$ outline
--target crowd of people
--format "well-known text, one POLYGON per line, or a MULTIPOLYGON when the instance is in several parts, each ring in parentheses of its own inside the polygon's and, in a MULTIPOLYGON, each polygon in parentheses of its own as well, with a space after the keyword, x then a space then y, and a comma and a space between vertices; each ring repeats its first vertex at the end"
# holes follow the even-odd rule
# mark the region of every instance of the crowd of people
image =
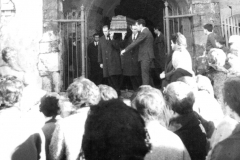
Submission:
MULTIPOLYGON (((1 74, 0 85, 0 160, 126 160, 233 160, 240 159, 240 153, 238 149, 240 145, 240 100, 239 96, 240 92, 240 54, 240 36, 234 35, 229 38, 229 53, 224 50, 222 39, 214 35, 209 36, 209 44, 215 41, 216 45, 211 47, 204 55, 208 63, 206 72, 201 75, 193 71, 192 59, 186 48, 187 44, 185 36, 180 33, 173 34, 171 38, 171 45, 173 52, 166 59, 165 70, 161 68, 159 61, 155 61, 156 68, 155 72, 162 81, 161 88, 149 85, 149 79, 143 76, 149 75, 150 65, 151 57, 155 57, 153 49, 149 50, 141 45, 147 41, 153 41, 151 34, 145 26, 144 21, 140 20, 131 28, 133 33, 128 39, 122 38, 121 43, 114 40, 112 33, 108 38, 108 27, 103 27, 104 36, 93 47, 98 45, 98 69, 103 68, 103 75, 107 77, 111 86, 102 83, 97 84, 84 77, 76 78, 68 87, 65 93, 48 93, 44 91, 30 88, 24 79, 24 71, 16 69, 11 63, 7 67, 23 76, 15 76, 14 71, 9 74, 1 74), (139 77, 143 82, 135 86, 135 90, 130 99, 125 99, 120 98, 119 77, 121 71, 116 66, 121 66, 119 47, 126 48, 122 50, 121 54, 127 56, 129 61, 124 63, 131 63, 140 68, 135 75, 130 73, 133 68, 126 68, 125 75, 130 76, 132 83, 137 84, 139 77), (134 50, 139 46, 138 52, 134 50), (138 58, 141 53, 143 57, 138 58), (134 61, 129 60, 135 57, 134 61)), ((10 57, 16 53, 13 49, 6 48, 2 52, 2 58, 10 57)), ((155 31, 159 38, 159 29, 155 27, 155 31)), ((203 27, 211 30, 211 24, 203 27)), ((154 43, 162 43, 160 38, 154 43)))

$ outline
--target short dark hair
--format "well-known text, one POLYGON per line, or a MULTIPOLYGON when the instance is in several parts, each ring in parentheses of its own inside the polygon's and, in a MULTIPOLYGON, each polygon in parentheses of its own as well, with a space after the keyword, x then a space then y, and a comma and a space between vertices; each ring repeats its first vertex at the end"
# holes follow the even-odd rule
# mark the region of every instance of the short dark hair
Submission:
POLYGON ((162 32, 162 28, 158 25, 153 28, 156 29, 161 32, 162 32))
POLYGON ((101 36, 100 35, 99 33, 95 33, 94 32, 93 37, 97 36, 101 36))
POLYGON ((56 93, 49 93, 47 94, 43 97, 41 99, 40 110, 46 117, 49 117, 58 115, 58 112, 60 109, 58 105, 59 99, 59 95, 56 93))
POLYGON ((149 151, 151 146, 146 143, 147 137, 145 128, 145 124, 143 120, 136 110, 127 106, 125 103, 118 99, 112 99, 114 100, 107 101, 91 107, 90 113, 86 121, 85 126, 85 132, 83 136, 82 148, 85 156, 86 160, 112 160, 110 159, 119 160, 143 160, 145 156, 149 151))
POLYGON ((144 19, 139 19, 135 22, 138 23, 140 26, 140 24, 145 27, 146 25, 146 23, 144 19))
POLYGON ((211 24, 206 24, 202 27, 205 29, 209 31, 210 32, 214 31, 213 30, 213 25, 211 24))
POLYGON ((107 25, 105 25, 101 28, 108 28, 109 30, 109 26, 107 25))
POLYGON ((193 105, 195 101, 195 99, 193 91, 190 86, 189 86, 183 82, 174 82, 172 83, 171 83, 167 86, 165 91, 164 92, 164 96, 168 107, 178 114, 183 115, 193 112, 193 105))
POLYGON ((223 98, 226 103, 232 110, 238 114, 239 117, 240 115, 240 97, 239 99, 240 91, 240 78, 239 76, 237 77, 232 77, 227 79, 224 84, 223 91, 223 98))

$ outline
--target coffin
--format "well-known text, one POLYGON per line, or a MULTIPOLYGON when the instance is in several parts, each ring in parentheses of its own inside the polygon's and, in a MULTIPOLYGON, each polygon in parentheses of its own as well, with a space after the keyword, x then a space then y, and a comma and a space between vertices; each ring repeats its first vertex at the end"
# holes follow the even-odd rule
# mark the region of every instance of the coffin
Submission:
POLYGON ((127 32, 127 28, 131 25, 135 23, 135 20, 125 17, 127 16, 117 15, 119 16, 112 17, 112 20, 110 26, 110 32, 119 33, 124 33, 124 32, 126 33, 127 32))

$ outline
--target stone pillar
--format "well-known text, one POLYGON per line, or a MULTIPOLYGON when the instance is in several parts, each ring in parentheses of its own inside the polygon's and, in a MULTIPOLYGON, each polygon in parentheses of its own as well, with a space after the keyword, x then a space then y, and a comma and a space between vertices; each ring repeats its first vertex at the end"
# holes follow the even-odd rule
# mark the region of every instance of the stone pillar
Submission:
POLYGON ((43 0, 43 18, 44 16, 43 33, 44 31, 42 38, 40 42, 40 54, 38 60, 38 67, 39 73, 42 78, 43 83, 42 86, 44 90, 49 91, 56 92, 60 92, 62 82, 60 74, 61 69, 60 50, 60 42, 59 33, 58 22, 53 22, 48 20, 56 20, 62 17, 62 4, 61 0, 43 0))

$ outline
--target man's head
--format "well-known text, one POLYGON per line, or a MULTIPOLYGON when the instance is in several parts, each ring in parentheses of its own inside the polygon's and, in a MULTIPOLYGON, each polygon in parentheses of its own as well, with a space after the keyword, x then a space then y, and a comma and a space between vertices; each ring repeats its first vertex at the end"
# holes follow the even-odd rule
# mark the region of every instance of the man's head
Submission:
POLYGON ((154 33, 157 35, 161 33, 162 31, 160 26, 156 26, 155 28, 154 26, 154 33))
POLYGON ((138 29, 136 25, 135 24, 131 26, 132 33, 135 35, 138 33, 138 29))
POLYGON ((107 37, 109 33, 109 29, 107 25, 104 25, 106 26, 102 26, 104 27, 102 28, 104 36, 107 37))
POLYGON ((59 100, 59 95, 56 93, 48 93, 48 94, 41 98, 41 103, 39 107, 40 107, 40 111, 47 117, 57 116, 59 113, 60 108, 59 108, 58 104, 59 100))
POLYGON ((99 34, 97 33, 96 32, 93 36, 95 42, 98 42, 99 40, 99 34))
POLYGON ((138 19, 135 24, 136 24, 138 31, 141 31, 143 27, 147 26, 146 25, 146 23, 144 19, 138 19))
POLYGON ((206 24, 202 27, 204 28, 204 33, 207 35, 212 32, 213 32, 213 25, 211 24, 206 24))

